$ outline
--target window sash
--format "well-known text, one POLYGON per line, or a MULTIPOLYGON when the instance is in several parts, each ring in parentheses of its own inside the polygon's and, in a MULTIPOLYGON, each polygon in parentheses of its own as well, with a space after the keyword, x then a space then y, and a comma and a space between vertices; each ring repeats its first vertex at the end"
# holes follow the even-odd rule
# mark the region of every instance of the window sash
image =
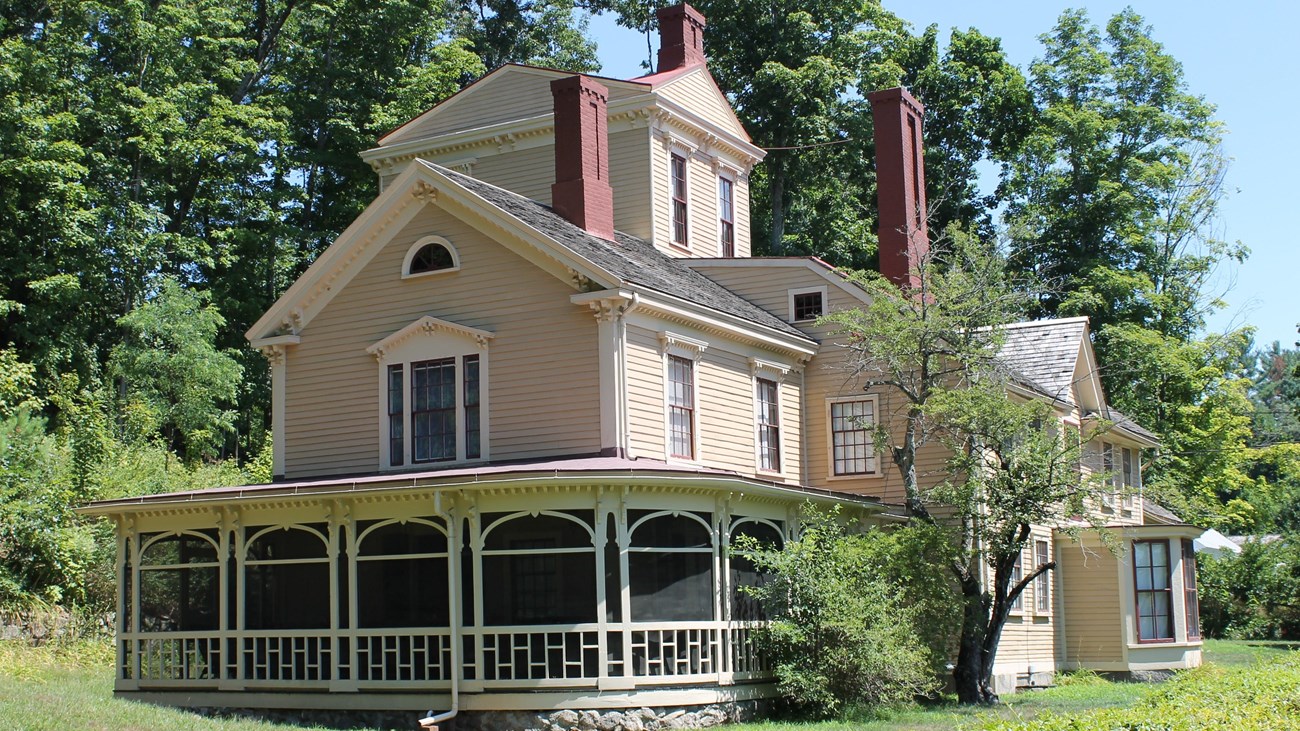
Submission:
POLYGON ((815 320, 823 314, 823 304, 821 292, 810 292, 793 295, 794 307, 794 321, 815 320))
POLYGON ((462 360, 464 369, 463 382, 463 398, 465 422, 465 455, 468 460, 481 457, 480 376, 479 355, 466 355, 462 360))
MULTIPOLYGON (((1011 577, 1008 583, 1008 591, 1014 588, 1015 585, 1020 582, 1023 576, 1023 550, 1016 557, 1011 569, 1011 577)), ((1024 595, 1022 591, 1010 604, 1010 610, 1014 612, 1023 611, 1023 601, 1024 595)))
MULTIPOLYGON (((1050 573, 1046 571, 1035 577, 1035 611, 1042 613, 1049 613, 1051 608, 1050 595, 1050 573)), ((1049 546, 1046 540, 1035 540, 1035 569, 1047 563, 1050 559, 1049 546)))
POLYGON ((673 211, 673 242, 683 247, 688 246, 686 162, 684 157, 674 153, 671 156, 671 176, 673 211))
POLYGON ((874 444, 868 424, 875 424, 874 402, 870 400, 832 402, 830 406, 831 419, 833 474, 837 476, 865 474, 876 473, 875 465, 874 444))
POLYGON ((695 446, 694 442, 695 424, 694 362, 686 358, 668 355, 668 401, 670 445, 670 456, 691 459, 695 458, 695 446))
POLYGON ((721 251, 721 257, 735 257, 734 236, 734 182, 726 177, 719 177, 719 220, 721 251))
POLYGON ((456 400, 456 370, 455 357, 411 363, 411 462, 416 463, 455 460, 457 455, 456 400))
POLYGON ((402 466, 404 462, 404 447, 405 443, 404 426, 404 364, 389 365, 387 370, 388 380, 388 406, 389 446, 390 466, 402 466))
POLYGON ((1182 539, 1182 561, 1184 588, 1184 607, 1186 631, 1188 639, 1198 639, 1202 636, 1199 621, 1199 601, 1197 583, 1197 569, 1194 545, 1192 539, 1182 539))
POLYGON ((780 448, 778 385, 774 380, 760 378, 756 380, 757 418, 757 436, 760 469, 779 473, 781 467, 780 448))
POLYGON ((1174 631, 1172 597, 1172 577, 1168 542, 1163 540, 1133 541, 1133 557, 1136 605, 1137 634, 1139 642, 1174 641, 1174 631))

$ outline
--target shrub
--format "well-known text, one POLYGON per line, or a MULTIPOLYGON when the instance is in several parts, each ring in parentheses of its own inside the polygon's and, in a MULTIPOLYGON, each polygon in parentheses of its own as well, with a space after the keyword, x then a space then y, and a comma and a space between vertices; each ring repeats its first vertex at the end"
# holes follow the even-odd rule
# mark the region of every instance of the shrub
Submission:
POLYGON ((916 629, 924 613, 902 599, 903 588, 890 577, 905 574, 904 568, 888 566, 888 558, 902 553, 897 540, 876 529, 855 533, 841 525, 838 513, 808 513, 799 538, 779 550, 766 549, 742 537, 736 553, 750 560, 767 579, 759 586, 745 589, 759 600, 770 621, 759 640, 773 667, 781 693, 801 712, 828 717, 855 705, 885 705, 906 702, 937 689, 937 680, 931 668, 930 656, 916 629))

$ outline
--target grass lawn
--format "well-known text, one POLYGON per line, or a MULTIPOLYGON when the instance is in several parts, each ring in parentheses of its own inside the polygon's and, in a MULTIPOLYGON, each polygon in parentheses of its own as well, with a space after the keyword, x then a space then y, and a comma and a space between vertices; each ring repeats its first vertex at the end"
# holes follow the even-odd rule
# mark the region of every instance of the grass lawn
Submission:
MULTIPOLYGON (((9 731, 151 731, 155 729, 177 729, 201 731, 285 731, 304 727, 238 719, 206 717, 187 712, 112 698, 112 648, 108 643, 93 643, 33 648, 16 641, 0 641, 0 730, 9 731)), ((1157 690, 1161 686, 1135 683, 1112 683, 1093 677, 1072 677, 1056 688, 1008 696, 1004 705, 993 709, 969 709, 950 704, 896 711, 876 717, 859 717, 849 721, 818 723, 762 723, 729 727, 735 731, 923 731, 978 726, 995 719, 1028 721, 1045 712, 1068 717, 1093 709, 1128 707, 1157 690)), ((1206 661, 1230 668, 1246 666, 1299 649, 1296 643, 1206 641, 1206 661)), ((1300 687, 1297 691, 1297 708, 1300 712, 1300 687)))
MULTIPOLYGON (((1004 696, 1002 705, 991 709, 963 707, 951 702, 920 708, 903 709, 880 714, 876 717, 860 716, 844 721, 814 723, 774 722, 748 724, 732 727, 736 731, 892 731, 936 731, 983 725, 994 720, 1029 721, 1046 712, 1062 716, 1073 716, 1090 710, 1106 708, 1127 708, 1163 686, 1159 684, 1112 682, 1091 675, 1075 675, 1057 679, 1062 683, 1056 687, 1004 696)), ((1300 643, 1206 640, 1203 656, 1206 662, 1225 667, 1244 667, 1300 649, 1300 643)))

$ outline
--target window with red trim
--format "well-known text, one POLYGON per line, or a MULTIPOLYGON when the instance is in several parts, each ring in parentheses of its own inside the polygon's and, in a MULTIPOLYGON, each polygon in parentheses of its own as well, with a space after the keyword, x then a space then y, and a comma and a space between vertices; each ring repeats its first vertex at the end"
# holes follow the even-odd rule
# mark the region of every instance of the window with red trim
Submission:
POLYGON ((671 456, 691 459, 695 458, 694 441, 695 413, 694 390, 694 361, 683 357, 668 355, 668 395, 670 452, 671 456))
POLYGON ((721 257, 735 257, 734 238, 734 182, 727 177, 719 177, 719 220, 721 257))

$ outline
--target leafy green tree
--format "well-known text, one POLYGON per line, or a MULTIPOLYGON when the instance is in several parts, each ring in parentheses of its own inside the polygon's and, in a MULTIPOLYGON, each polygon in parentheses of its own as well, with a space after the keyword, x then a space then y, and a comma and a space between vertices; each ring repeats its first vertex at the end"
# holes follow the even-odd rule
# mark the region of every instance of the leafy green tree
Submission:
POLYGON ((1217 559, 1203 555, 1198 558, 1200 598, 1203 627, 1208 636, 1238 639, 1300 639, 1300 543, 1294 533, 1279 540, 1253 540, 1246 542, 1240 554, 1225 554, 1217 559))
POLYGON ((744 588, 764 606, 769 622, 760 639, 773 664, 780 692, 803 712, 831 717, 855 705, 887 705, 907 702, 938 689, 918 630, 920 615, 918 606, 902 599, 903 587, 890 576, 907 570, 893 562, 899 552, 897 539, 875 529, 862 533, 844 525, 841 514, 809 510, 803 516, 798 537, 780 549, 760 545, 747 536, 740 539, 736 554, 750 561, 765 578, 759 585, 744 588))
POLYGON ((871 300, 864 308, 831 314, 848 340, 848 371, 864 389, 885 393, 903 403, 896 414, 881 419, 877 442, 898 471, 912 520, 945 532, 953 550, 945 565, 958 587, 962 616, 954 676, 958 697, 964 703, 996 703, 991 686, 992 669, 1003 629, 1013 603, 1036 577, 1055 568, 1054 561, 1033 565, 1014 579, 1015 567, 1030 544, 1033 525, 1058 524, 1062 515, 1089 515, 1088 500, 1099 497, 1096 481, 1081 479, 1077 468, 1085 438, 1060 426, 1052 406, 1044 400, 1022 400, 1008 395, 1013 376, 999 357, 1003 326, 1015 321, 1025 301, 1025 289, 1008 276, 1003 259, 974 237, 951 228, 918 266, 918 288, 902 290, 873 271, 854 276, 871 300), (951 457, 945 481, 924 485, 916 471, 919 450, 931 444, 945 446, 951 457))
POLYGON ((1045 56, 1033 64, 1030 85, 1038 111, 1035 126, 1007 173, 1005 184, 1014 197, 1010 210, 1015 265, 1038 273, 1042 280, 1060 283, 1044 293, 1037 306, 1040 314, 1089 314, 1096 330, 1114 323, 1140 323, 1172 336, 1185 338, 1199 326, 1205 303, 1202 290, 1207 268, 1231 250, 1213 238, 1213 224, 1222 195, 1223 158, 1218 148, 1222 127, 1213 119, 1214 106, 1187 91, 1181 65, 1152 38, 1151 28, 1130 9, 1111 18, 1103 35, 1081 10, 1063 12, 1054 30, 1043 37, 1045 56))
POLYGON ((192 459, 215 455, 222 444, 222 436, 233 429, 234 412, 230 409, 242 374, 241 367, 228 351, 219 350, 214 343, 218 330, 225 321, 204 295, 186 290, 174 279, 164 279, 155 298, 145 301, 118 321, 128 335, 114 350, 110 362, 112 375, 119 381, 125 413, 137 415, 136 429, 146 434, 155 430, 161 433, 166 443, 192 459))
POLYGON ((571 0, 458 0, 460 15, 457 24, 457 34, 468 40, 474 52, 488 71, 506 63, 524 63, 566 70, 588 72, 599 70, 595 44, 587 32, 587 16, 576 11, 583 5, 602 7, 601 3, 579 3, 571 0))
POLYGON ((1251 398, 1255 406, 1252 443, 1256 445, 1265 445, 1283 442, 1300 442, 1300 350, 1284 349, 1276 340, 1268 348, 1252 353, 1252 376, 1251 398))

